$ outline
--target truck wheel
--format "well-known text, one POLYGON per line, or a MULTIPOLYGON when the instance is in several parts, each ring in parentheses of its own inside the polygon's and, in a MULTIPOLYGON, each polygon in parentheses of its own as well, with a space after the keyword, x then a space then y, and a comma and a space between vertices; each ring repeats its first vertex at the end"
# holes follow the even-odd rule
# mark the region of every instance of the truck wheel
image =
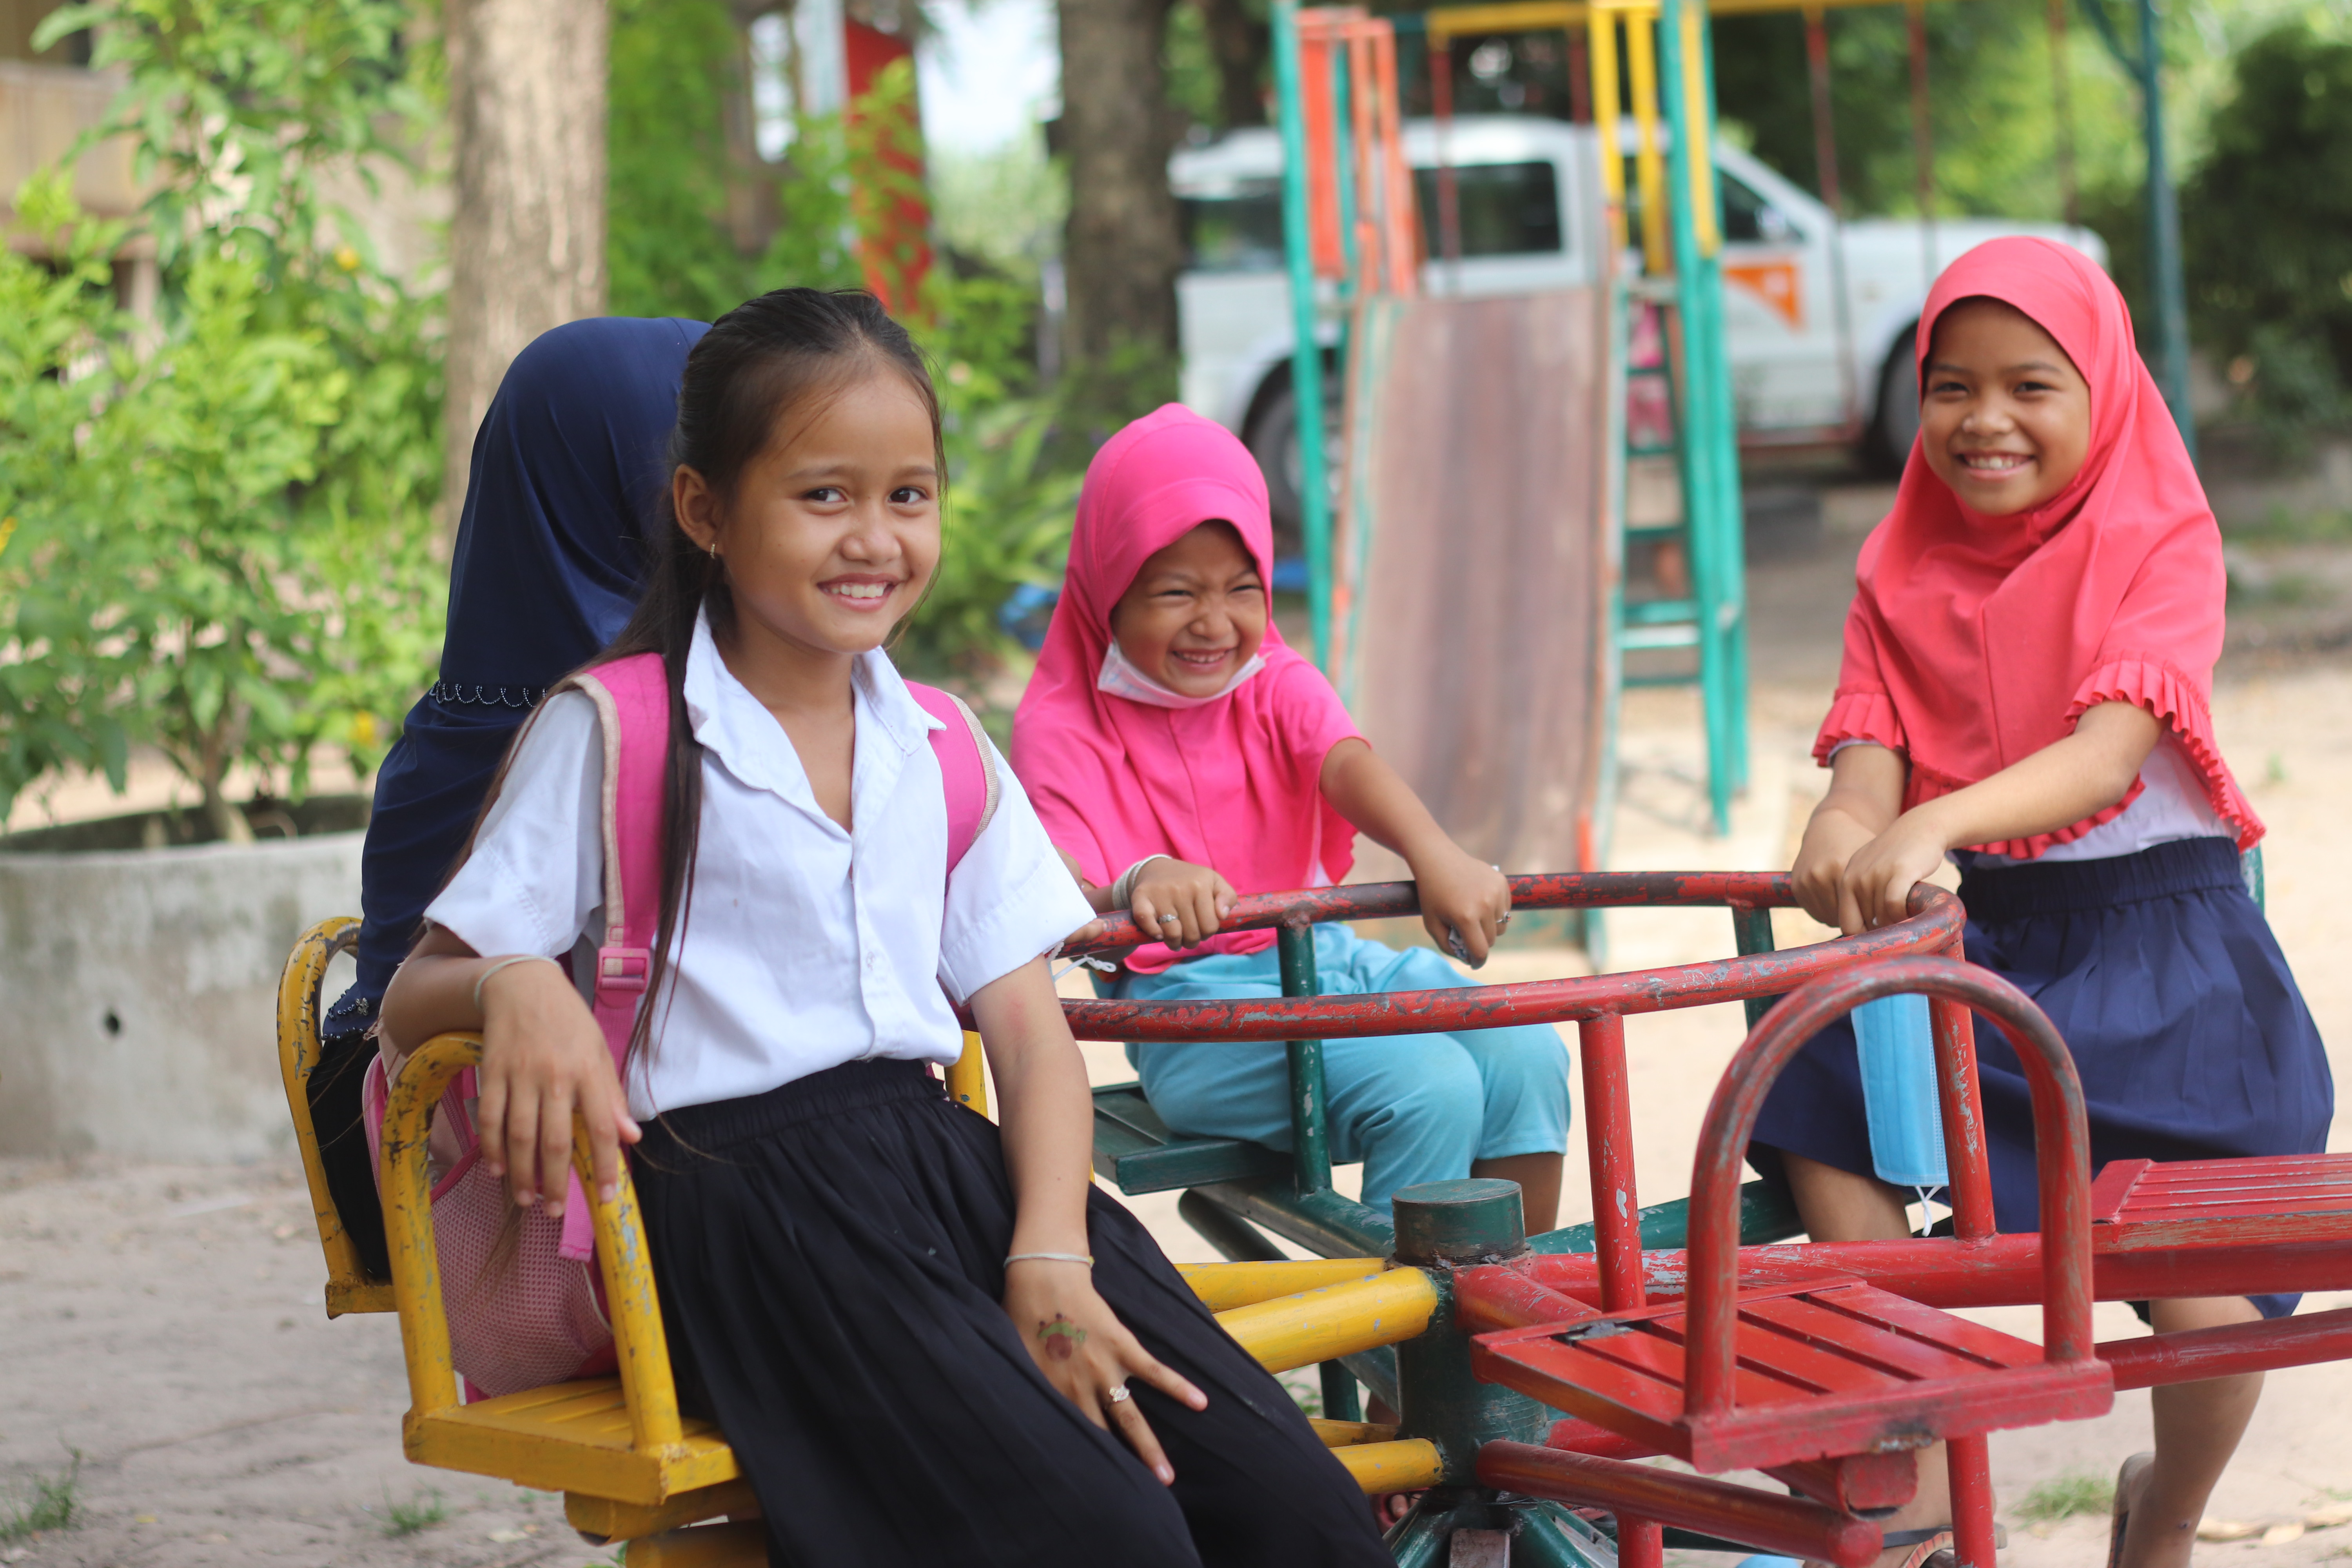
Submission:
POLYGON ((1874 416, 1864 439, 1863 455, 1868 467, 1883 476, 1899 477, 1906 463, 1920 425, 1915 343, 1916 329, 1916 322, 1898 336, 1881 369, 1875 398, 1874 416))
MULTIPOLYGON (((1266 479, 1277 559, 1288 559, 1303 554, 1300 495, 1303 475, 1303 460, 1297 437, 1296 398, 1287 381, 1268 395, 1244 440, 1266 479)), ((1339 398, 1342 391, 1336 376, 1326 379, 1324 415, 1326 467, 1334 507, 1339 493, 1339 479, 1344 458, 1339 398)))

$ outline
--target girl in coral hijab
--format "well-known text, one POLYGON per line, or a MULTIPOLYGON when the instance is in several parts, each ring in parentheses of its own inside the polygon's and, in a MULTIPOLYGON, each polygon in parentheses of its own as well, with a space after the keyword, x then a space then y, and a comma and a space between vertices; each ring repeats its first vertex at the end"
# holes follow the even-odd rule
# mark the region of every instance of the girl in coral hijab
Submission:
MULTIPOLYGON (((1281 994, 1272 931, 1219 932, 1236 896, 1331 884, 1350 869, 1357 830, 1405 856, 1419 886, 1424 925, 1477 965, 1509 917, 1505 878, 1454 845, 1413 793, 1360 737, 1328 679, 1284 642, 1267 613, 1272 537, 1265 479, 1246 449, 1223 427, 1172 404, 1125 427, 1095 456, 1078 504, 1066 582, 1036 670, 1015 715, 1012 763, 1054 841, 1074 863, 1097 910, 1126 909, 1165 939, 1132 953, 1110 989, 1122 997, 1160 1000, 1281 994)), ((1397 1188, 1476 1173, 1520 1181, 1531 1232, 1553 1225, 1569 1119, 1566 1049, 1549 1026, 1327 1042, 1325 1066, 1335 1161, 1363 1161, 1362 1200, 1384 1211, 1397 1188)), ((1130 1046, 1149 1100, 1172 1129, 1288 1147, 1286 1052, 1276 1045, 1130 1046)), ((1460 986, 1468 983, 1431 949, 1390 950, 1331 923, 1315 931, 1318 986, 1322 994, 1460 986)))
MULTIPOLYGON (((2324 1150, 2332 1112, 2331 1078, 2314 1023, 2238 865, 2264 831, 2220 754, 2210 713, 2212 669, 2222 643, 2225 580, 2218 529, 2172 419, 2138 357, 2124 300, 2103 271, 2074 250, 2039 238, 2003 238, 1975 248, 1947 269, 1929 296, 1918 331, 1922 422, 1894 509, 1862 548, 1839 687, 1815 746, 1834 781, 1810 823, 1793 868, 1799 899, 1816 918, 1850 933, 1904 919, 1908 892, 1948 855, 1960 865, 1968 957, 2015 981, 2048 1013, 2073 1050, 2089 1108, 2092 1163, 2289 1154, 2324 1150)), ((1814 1239, 1885 1239, 1908 1234, 1903 1195, 1873 1177, 1852 1029, 1843 1024, 1811 1041, 1772 1090, 1749 1152, 1752 1164, 1786 1181, 1814 1239)), ((2153 1390, 2156 1448, 2127 1462, 2117 1482, 2111 1563, 2125 1568, 2184 1568, 2208 1494, 2232 1453, 2260 1392, 2260 1373, 2153 1390)), ((1996 1030, 1979 1029, 1979 1048, 1998 1225, 2004 1232, 2038 1229, 2029 1098, 2016 1055, 1996 1030)), ((2161 1332, 2290 1313, 2297 1298, 2271 1296, 2136 1302, 2161 1332)), ((1922 1463, 1920 1496, 1889 1527, 1916 1526, 1911 1562, 1949 1542, 1944 1468, 1922 1463)))

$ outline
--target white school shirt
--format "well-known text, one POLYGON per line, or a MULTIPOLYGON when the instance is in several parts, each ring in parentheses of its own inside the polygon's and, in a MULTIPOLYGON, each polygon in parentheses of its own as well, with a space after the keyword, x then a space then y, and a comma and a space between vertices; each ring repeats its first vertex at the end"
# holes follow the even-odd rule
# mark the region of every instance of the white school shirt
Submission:
MULTIPOLYGON (((2073 840, 2051 846, 2031 862, 1984 851, 1956 851, 1952 858, 1969 855, 1968 866, 1998 868, 2021 865, 2107 858, 2134 854, 2158 844, 2201 837, 2235 837, 2232 830, 2212 806, 2199 773, 2174 731, 2167 728, 2138 773, 2142 791, 2122 813, 2073 840)), ((1830 760, 1848 745, 1877 743, 1846 739, 1832 748, 1830 760)))
MULTIPOLYGON (((752 1095, 849 1061, 879 1058, 953 1062, 961 1051, 961 1031, 941 987, 959 1000, 1045 952, 1093 916, 1007 764, 991 751, 1002 791, 996 812, 948 882, 945 786, 928 733, 943 726, 918 706, 885 654, 863 654, 854 667, 853 833, 824 816, 786 731, 725 668, 705 622, 697 625, 683 687, 687 711, 704 754, 699 841, 688 921, 672 946, 669 975, 654 1006, 654 1047, 633 1064, 627 1089, 633 1116, 752 1095)), ((594 706, 583 693, 550 698, 524 737, 468 859, 425 914, 480 953, 562 955, 603 942, 602 744, 594 706)))

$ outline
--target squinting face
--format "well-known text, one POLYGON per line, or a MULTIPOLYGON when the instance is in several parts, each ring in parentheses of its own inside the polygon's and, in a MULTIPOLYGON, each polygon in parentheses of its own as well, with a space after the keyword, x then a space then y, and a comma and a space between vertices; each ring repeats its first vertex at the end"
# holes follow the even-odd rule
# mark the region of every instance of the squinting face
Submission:
POLYGON ((1149 557, 1111 613, 1111 628, 1125 657, 1145 673, 1181 695, 1215 697, 1262 647, 1266 630, 1267 599, 1264 578, 1230 522, 1211 521, 1195 527, 1177 541, 1149 557))
POLYGON ((896 371, 881 368, 857 376, 807 417, 788 411, 778 435, 745 468, 733 496, 722 503, 699 475, 681 468, 674 483, 677 514, 688 535, 723 560, 742 635, 763 634, 817 655, 854 655, 877 647, 919 599, 938 562, 940 549, 939 480, 929 414, 912 386, 896 371))
POLYGON ((1920 437, 1922 454, 1930 469, 1968 506, 1983 514, 2007 516, 2028 510, 2059 495, 2078 475, 2085 460, 2091 436, 2090 392, 2085 380, 2053 337, 2025 314, 1999 300, 1966 300, 1947 310, 1937 321, 1924 378, 1920 437))

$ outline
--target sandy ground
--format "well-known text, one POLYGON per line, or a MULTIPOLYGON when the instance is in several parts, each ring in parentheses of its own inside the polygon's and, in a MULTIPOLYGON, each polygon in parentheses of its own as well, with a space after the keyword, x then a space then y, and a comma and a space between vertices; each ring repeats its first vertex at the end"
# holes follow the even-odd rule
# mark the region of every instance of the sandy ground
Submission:
MULTIPOLYGON (((452 1568, 611 1563, 564 1527, 558 1499, 404 1463, 397 1434, 405 1394, 395 1323, 381 1316, 326 1321, 319 1302, 322 1268, 298 1171, 281 1168, 69 1167, 0 1163, 0 1563, 100 1565, 448 1565, 452 1568), (78 1458, 79 1527, 29 1537, 8 1529, 38 1479, 68 1474, 78 1458)), ((1754 575, 1757 677, 1755 780, 1727 838, 1704 833, 1692 700, 1680 692, 1636 692, 1625 706, 1622 793, 1612 859, 1625 868, 1782 866, 1822 777, 1805 761, 1806 742, 1832 679, 1854 528, 1875 504, 1868 493, 1839 498, 1822 550, 1808 559, 1759 565, 1754 575)), ((2352 905, 2330 893, 2352 857, 2352 825, 2340 806, 2352 764, 2352 663, 2325 653, 2282 659, 2267 639, 2226 659, 2217 708, 2224 745, 2269 826, 2270 913, 2324 1031, 2340 1053, 2352 1046, 2352 905)), ((2213 1502, 2217 1517, 2281 1526, 2352 1494, 2352 1365, 2277 1373, 2239 1459, 2213 1502)), ((1734 1008, 1635 1018, 1628 1026, 1643 1201, 1685 1194, 1699 1113, 1740 1032, 1734 1008)), ((2147 1394, 2128 1394, 2100 1421, 2002 1435, 1993 1444, 1996 1483, 2011 1506, 2035 1486, 2072 1476, 2105 1476, 2147 1441, 2147 1394)), ((1720 912, 1629 911, 1611 917, 1609 963, 1621 969, 1717 956, 1731 950, 1720 912)), ((2031 1526, 2011 1516, 2012 1568, 2088 1568, 2105 1556, 2103 1517, 2031 1526)), ((2352 1527, 2312 1530, 2291 1541, 2200 1545, 2201 1563, 2280 1568, 2352 1552, 2352 1527)), ((1519 950, 1499 955, 1487 977, 1515 980, 1572 972, 1582 959, 1569 951, 1519 950)), ((1178 1259, 1212 1256, 1176 1218, 1172 1194, 1135 1203, 1178 1259)), ((1089 1047, 1097 1082, 1130 1077, 1116 1047, 1089 1047)), ((2126 1308, 2100 1308, 2102 1338, 2141 1332, 2126 1308)), ((1579 1150, 1572 1159, 1567 1213, 1589 1213, 1579 1150)), ((1821 934, 1791 914, 1779 930, 1783 945, 1821 934)), ((1987 1314, 2031 1336, 2032 1312, 1987 1314)))

